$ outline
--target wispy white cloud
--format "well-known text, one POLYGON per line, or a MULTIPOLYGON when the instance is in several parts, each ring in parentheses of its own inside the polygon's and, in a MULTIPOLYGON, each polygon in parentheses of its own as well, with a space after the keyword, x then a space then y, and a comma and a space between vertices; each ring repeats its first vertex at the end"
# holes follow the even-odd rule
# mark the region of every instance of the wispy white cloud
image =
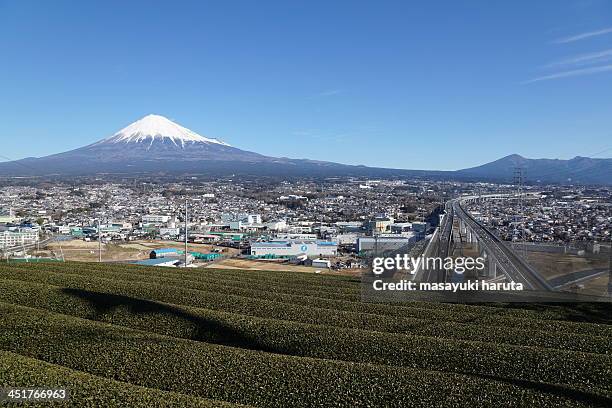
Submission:
POLYGON ((560 72, 549 75, 539 77, 523 82, 523 84, 527 84, 542 81, 558 79, 569 77, 590 75, 599 73, 608 72, 612 71, 612 64, 610 65, 606 65, 588 68, 579 69, 567 71, 560 72))
POLYGON ((593 64, 603 62, 612 59, 612 49, 607 50, 585 54, 578 55, 574 57, 562 60, 545 65, 546 68, 558 67, 567 66, 577 66, 593 64))
POLYGON ((552 42, 557 44, 561 44, 568 43, 585 39, 599 36, 612 33, 612 27, 608 27, 610 28, 606 28, 594 31, 588 32, 583 33, 568 37, 558 39, 552 42))

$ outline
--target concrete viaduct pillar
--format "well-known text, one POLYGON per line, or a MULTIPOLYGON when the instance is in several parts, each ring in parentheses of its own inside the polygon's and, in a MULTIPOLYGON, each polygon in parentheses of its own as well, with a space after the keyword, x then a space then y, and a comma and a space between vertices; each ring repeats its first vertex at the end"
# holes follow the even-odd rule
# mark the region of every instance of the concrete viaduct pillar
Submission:
POLYGON ((478 273, 479 277, 483 279, 487 279, 496 278, 501 271, 501 267, 499 263, 495 258, 490 256, 482 247, 479 252, 479 256, 484 259, 484 268, 478 273))
POLYGON ((492 259, 490 263, 489 270, 489 276, 492 278, 496 278, 497 276, 497 274, 498 262, 492 259))
POLYGON ((489 262, 489 257, 486 251, 482 250, 479 256, 483 258, 484 260, 484 269, 480 271, 478 271, 478 277, 482 279, 484 279, 488 277, 489 262))

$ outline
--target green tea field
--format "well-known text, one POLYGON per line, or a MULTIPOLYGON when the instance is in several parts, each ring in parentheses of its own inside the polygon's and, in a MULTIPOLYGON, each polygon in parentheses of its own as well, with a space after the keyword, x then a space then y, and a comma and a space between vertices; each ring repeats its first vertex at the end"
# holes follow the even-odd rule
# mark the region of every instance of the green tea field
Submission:
POLYGON ((358 279, 291 272, 159 268, 81 263, 49 263, 45 264, 0 264, 0 387, 64 387, 70 390, 70 402, 59 406, 118 406, 141 407, 168 406, 255 406, 259 407, 340 406, 350 407, 537 406, 612 406, 612 309, 609 304, 466 305, 419 302, 399 304, 362 303, 358 279))

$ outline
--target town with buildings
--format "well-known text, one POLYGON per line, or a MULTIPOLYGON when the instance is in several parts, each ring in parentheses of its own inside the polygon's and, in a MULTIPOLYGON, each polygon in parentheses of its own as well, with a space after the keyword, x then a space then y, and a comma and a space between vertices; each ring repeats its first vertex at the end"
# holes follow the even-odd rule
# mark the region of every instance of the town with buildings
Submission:
POLYGON ((224 179, 210 180, 193 177, 186 180, 160 179, 107 180, 99 177, 74 181, 52 180, 34 183, 11 180, 0 188, 0 250, 5 261, 20 259, 34 262, 37 257, 69 260, 121 262, 160 266, 202 266, 212 263, 240 261, 240 266, 265 263, 306 266, 318 269, 356 271, 366 267, 368 256, 377 253, 405 252, 418 253, 424 249, 444 214, 444 203, 453 198, 494 193, 514 197, 508 200, 476 200, 468 206, 470 213, 505 241, 539 243, 561 246, 594 244, 609 241, 612 225, 610 188, 596 188, 549 186, 529 186, 519 198, 513 185, 422 180, 382 180, 347 178, 279 180, 267 179, 242 180, 224 179))
POLYGON ((399 246, 423 240, 433 225, 430 220, 434 210, 439 207, 440 199, 427 183, 409 183, 379 180, 328 180, 324 182, 298 181, 279 181, 238 182, 231 180, 203 182, 193 179, 186 182, 163 183, 147 181, 136 183, 103 182, 99 180, 78 185, 56 182, 43 187, 18 185, 3 186, 0 202, 1 248, 7 258, 11 253, 25 256, 28 252, 55 241, 62 242, 77 240, 107 245, 149 240, 184 243, 186 229, 188 243, 213 245, 239 250, 237 255, 257 259, 299 259, 309 264, 313 258, 321 258, 319 265, 331 267, 330 259, 352 254, 348 264, 337 263, 333 265, 360 265, 356 253, 365 248, 371 248, 375 236, 382 242, 393 242, 399 246))

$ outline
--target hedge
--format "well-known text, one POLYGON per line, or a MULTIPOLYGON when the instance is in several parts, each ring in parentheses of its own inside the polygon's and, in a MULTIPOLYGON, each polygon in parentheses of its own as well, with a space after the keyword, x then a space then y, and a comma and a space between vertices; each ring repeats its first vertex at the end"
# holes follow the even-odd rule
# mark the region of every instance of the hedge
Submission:
MULTIPOLYGON (((135 408, 166 407, 201 407, 205 408, 220 407, 239 407, 240 405, 204 399, 177 393, 142 387, 89 374, 5 351, 0 351, 0 388, 41 387, 66 389, 69 393, 69 400, 57 402, 56 406, 77 408, 86 407, 97 407, 115 405, 127 406, 135 408)), ((29 404, 25 403, 19 403, 14 406, 40 406, 43 402, 29 404)))
POLYGON ((383 305, 345 302, 338 301, 334 303, 339 308, 333 308, 330 302, 322 302, 318 298, 300 297, 271 293, 259 292, 260 297, 253 297, 253 290, 228 288, 218 284, 200 284, 198 289, 181 286, 179 282, 157 279, 154 283, 142 281, 122 280, 118 279, 119 275, 109 275, 105 273, 103 278, 91 272, 71 274, 75 267, 68 267, 59 272, 45 271, 32 269, 24 271, 16 268, 0 268, 0 278, 13 279, 79 288, 85 283, 91 284, 91 289, 137 297, 190 306, 201 307, 265 317, 271 317, 308 323, 321 324, 401 333, 412 332, 415 328, 443 322, 465 323, 480 326, 511 327, 519 329, 580 334, 595 336, 612 337, 612 326, 601 324, 580 323, 554 320, 539 320, 503 315, 470 313, 447 311, 408 311, 383 305), (383 315, 375 313, 381 307, 387 307, 383 315))
POLYGON ((490 406, 502 404, 528 406, 586 406, 596 404, 604 406, 612 400, 608 397, 542 382, 517 385, 502 378, 425 371, 412 369, 288 356, 215 345, 174 338, 19 306, 0 304, 0 348, 30 357, 100 376, 141 386, 217 400, 271 407, 304 406, 438 406, 490 406))

